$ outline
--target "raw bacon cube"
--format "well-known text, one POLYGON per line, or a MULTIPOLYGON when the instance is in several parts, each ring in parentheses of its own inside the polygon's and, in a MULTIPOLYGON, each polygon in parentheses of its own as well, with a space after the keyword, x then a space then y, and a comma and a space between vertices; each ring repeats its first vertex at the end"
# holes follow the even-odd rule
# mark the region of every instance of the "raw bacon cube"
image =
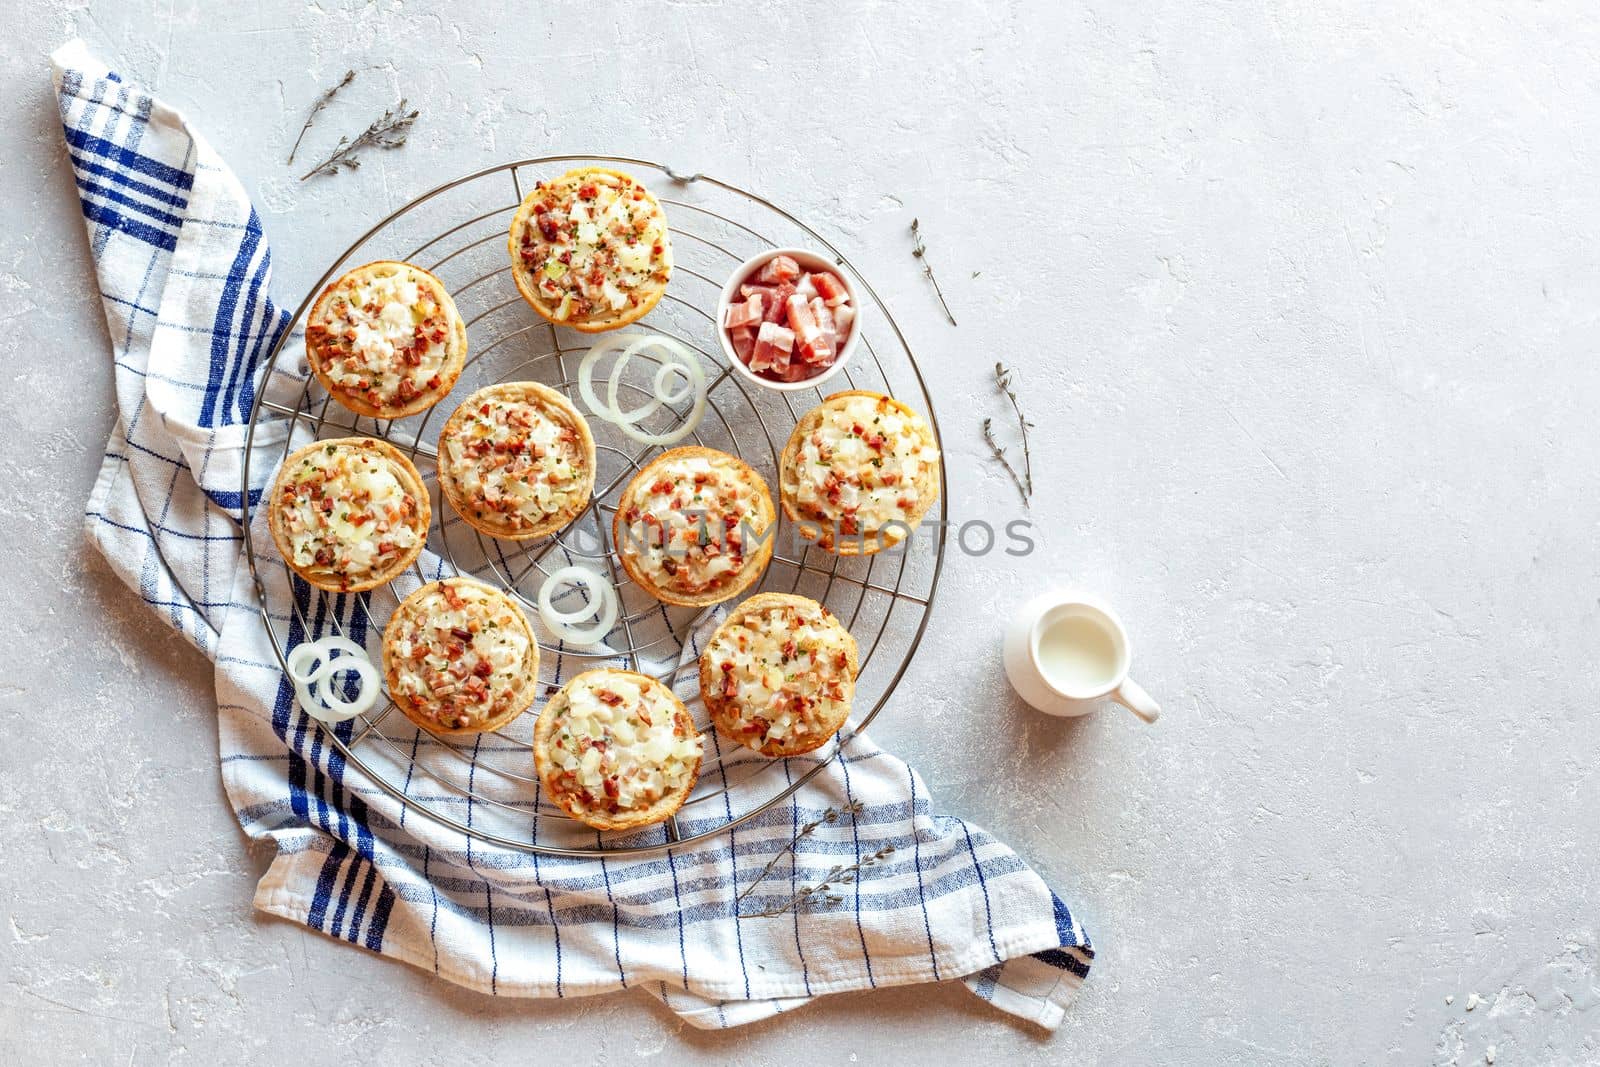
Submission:
POLYGON ((848 303, 849 295, 839 278, 835 275, 825 272, 809 274, 808 279, 829 307, 836 307, 842 304, 848 303))
POLYGON ((786 302, 787 317, 788 325, 795 333, 798 340, 803 344, 815 336, 820 329, 810 305, 806 299, 797 292, 789 297, 786 302))
POLYGON ((753 293, 743 303, 730 304, 727 310, 724 326, 731 329, 759 324, 763 320, 764 314, 763 297, 761 293, 753 293))
POLYGON ((833 341, 830 335, 826 333, 821 333, 809 344, 803 344, 799 346, 799 356, 802 361, 824 367, 831 365, 835 356, 835 349, 833 341))
POLYGON ((802 277, 796 284, 796 292, 805 297, 809 301, 818 294, 816 289, 812 282, 814 275, 808 275, 802 277))
POLYGON ((790 356, 796 337, 792 330, 772 322, 764 322, 760 328, 749 364, 750 370, 757 371, 786 368, 790 362, 790 356))
POLYGON ((806 362, 827 364, 832 361, 834 353, 831 339, 817 318, 812 306, 796 293, 787 300, 788 321, 796 339, 799 356, 806 362))
POLYGON ((757 272, 754 279, 759 284, 776 284, 784 282, 791 282, 800 276, 799 264, 792 258, 784 255, 778 255, 769 260, 757 272))
POLYGON ((756 344, 756 332, 754 327, 746 325, 730 329, 730 338, 736 355, 742 362, 749 363, 756 344))
POLYGON ((810 308, 819 325, 828 338, 834 351, 838 351, 840 341, 834 316, 831 309, 827 306, 820 295, 810 299, 810 308))
POLYGON ((786 282, 769 291, 771 295, 770 301, 766 306, 764 321, 777 323, 781 325, 793 325, 786 322, 788 298, 794 294, 796 288, 791 284, 786 282))
POLYGON ((832 309, 837 335, 841 341, 847 338, 856 313, 854 307, 848 304, 843 304, 832 309))

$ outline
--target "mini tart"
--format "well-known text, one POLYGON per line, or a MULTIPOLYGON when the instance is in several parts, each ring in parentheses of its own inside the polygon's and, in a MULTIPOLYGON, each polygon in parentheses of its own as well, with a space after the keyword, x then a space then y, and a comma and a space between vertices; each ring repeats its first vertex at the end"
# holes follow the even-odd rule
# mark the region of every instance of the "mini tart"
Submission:
POLYGON ((501 728, 531 706, 537 693, 538 645, 522 611, 507 594, 475 580, 457 577, 423 585, 404 599, 389 620, 383 638, 384 674, 391 699, 414 724, 438 734, 473 734, 501 728))
POLYGON ((548 796, 574 818, 598 830, 628 829, 660 822, 675 814, 697 782, 704 745, 685 706, 665 684, 650 676, 618 669, 596 669, 575 675, 542 709, 535 728, 534 753, 537 770, 548 796))
POLYGON ((665 215, 653 195, 629 175, 602 167, 578 168, 550 181, 539 182, 523 201, 510 225, 509 246, 514 281, 525 300, 546 320, 584 332, 601 332, 625 326, 645 316, 665 292, 674 261, 665 215))
POLYGON ((655 598, 674 605, 705 606, 718 603, 740 593, 758 579, 772 556, 774 538, 770 529, 777 517, 770 492, 761 476, 736 456, 704 447, 690 446, 665 451, 639 472, 625 488, 612 522, 613 544, 628 575, 655 598))
POLYGON ((437 277, 414 264, 380 260, 349 271, 322 291, 308 316, 305 335, 309 365, 318 380, 335 400, 358 415, 391 420, 427 409, 447 395, 462 371, 468 348, 466 327, 447 290, 437 277))
POLYGON ((853 390, 833 394, 799 420, 780 457, 780 494, 785 514, 797 523, 799 536, 840 555, 873 554, 902 540, 919 523, 940 492, 940 452, 930 426, 922 416, 890 396, 870 391, 853 390))
POLYGON ((309 583, 328 592, 364 591, 392 580, 413 563, 423 549, 431 517, 429 495, 415 467, 402 453, 384 441, 356 437, 316 441, 287 456, 272 489, 269 522, 274 541, 287 564, 309 583))
POLYGON ((717 728, 735 741, 769 757, 786 757, 813 751, 830 739, 848 719, 859 667, 857 643, 840 621, 820 603, 805 597, 779 593, 760 593, 746 600, 716 630, 698 662, 701 694, 717 728))
POLYGON ((442 493, 463 520, 483 533, 515 541, 547 536, 569 523, 587 506, 594 488, 597 449, 587 420, 563 394, 534 382, 514 382, 486 387, 470 395, 445 423, 438 444, 438 476, 442 493))

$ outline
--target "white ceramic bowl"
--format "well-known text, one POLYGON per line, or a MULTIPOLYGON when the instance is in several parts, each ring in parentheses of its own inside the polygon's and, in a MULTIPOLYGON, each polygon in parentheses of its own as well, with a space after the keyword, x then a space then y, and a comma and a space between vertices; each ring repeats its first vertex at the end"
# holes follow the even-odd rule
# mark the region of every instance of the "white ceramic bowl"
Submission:
POLYGON ((724 354, 736 373, 753 383, 765 388, 783 392, 798 392, 817 388, 842 371, 856 349, 862 326, 862 310, 857 291, 847 271, 832 259, 804 249, 791 247, 766 250, 742 262, 722 289, 717 305, 715 325, 724 354), (820 374, 800 381, 786 382, 771 380, 751 370, 735 353, 728 330, 723 326, 727 311, 739 289, 760 266, 777 255, 786 255, 794 259, 805 273, 828 272, 839 278, 849 296, 849 303, 856 313, 850 331, 833 363, 820 374))

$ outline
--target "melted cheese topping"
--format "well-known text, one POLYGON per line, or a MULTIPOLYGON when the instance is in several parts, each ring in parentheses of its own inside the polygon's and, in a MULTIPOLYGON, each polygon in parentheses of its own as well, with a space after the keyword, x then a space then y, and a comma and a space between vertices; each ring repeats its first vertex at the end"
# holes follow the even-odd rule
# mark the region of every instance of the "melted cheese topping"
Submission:
POLYGON ((480 517, 496 513, 500 524, 513 531, 536 528, 553 516, 570 511, 588 487, 586 460, 576 430, 557 414, 522 399, 490 398, 471 402, 470 413, 452 428, 444 444, 448 466, 447 472, 464 504, 480 517))
POLYGON ((800 446, 794 470, 785 470, 786 485, 801 514, 845 535, 872 536, 892 520, 910 524, 927 502, 919 485, 935 466, 933 494, 937 492, 936 467, 940 455, 926 422, 883 398, 854 395, 824 403, 820 423, 800 446))
POLYGON ((761 492, 756 475, 730 457, 716 460, 699 456, 676 458, 654 465, 629 487, 627 508, 623 513, 619 550, 645 575, 654 587, 694 596, 729 584, 742 570, 746 561, 745 551, 766 536, 767 522, 760 512, 761 492))
POLYGON ((396 694, 407 697, 412 708, 444 729, 477 726, 510 710, 523 692, 530 672, 531 644, 517 608, 505 595, 472 583, 448 580, 415 600, 407 599, 396 639, 384 648, 396 676, 396 694))
POLYGON ((557 321, 581 321, 593 318, 608 318, 638 305, 643 297, 635 291, 652 283, 664 285, 672 269, 672 252, 665 216, 639 183, 625 176, 588 171, 535 186, 533 211, 520 232, 518 252, 522 266, 557 321))
POLYGON ((782 747, 812 739, 846 717, 854 687, 847 651, 848 634, 827 609, 813 603, 806 607, 781 605, 743 614, 737 622, 718 629, 704 655, 712 669, 711 681, 728 704, 725 710, 732 721, 723 726, 738 741, 758 750, 770 743, 782 747))
POLYGON ((281 475, 276 503, 288 535, 293 565, 302 568, 320 567, 354 581, 383 572, 417 543, 422 535, 412 526, 418 513, 417 502, 404 488, 387 457, 357 446, 329 443, 298 460, 281 475))
POLYGON ((383 266, 369 272, 364 267, 340 279, 320 318, 307 326, 307 337, 323 373, 343 392, 381 408, 402 406, 440 385, 453 325, 436 282, 420 271, 404 266, 383 266))
POLYGON ((666 687, 658 682, 609 671, 595 671, 577 677, 551 700, 550 711, 555 723, 546 751, 552 767, 550 787, 580 811, 615 814, 646 808, 667 795, 682 790, 690 783, 704 746, 688 715, 666 687))

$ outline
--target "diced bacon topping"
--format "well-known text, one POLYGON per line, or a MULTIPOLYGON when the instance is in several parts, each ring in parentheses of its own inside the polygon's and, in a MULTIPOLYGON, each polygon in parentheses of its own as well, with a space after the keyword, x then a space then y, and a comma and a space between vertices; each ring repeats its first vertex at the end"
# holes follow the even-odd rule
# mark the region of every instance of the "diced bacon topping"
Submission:
POLYGON ((762 264, 739 287, 740 299, 727 307, 723 324, 735 356, 755 372, 775 381, 796 382, 818 376, 833 365, 849 340, 855 316, 848 291, 839 275, 828 271, 803 272, 792 256, 778 255, 762 264))

